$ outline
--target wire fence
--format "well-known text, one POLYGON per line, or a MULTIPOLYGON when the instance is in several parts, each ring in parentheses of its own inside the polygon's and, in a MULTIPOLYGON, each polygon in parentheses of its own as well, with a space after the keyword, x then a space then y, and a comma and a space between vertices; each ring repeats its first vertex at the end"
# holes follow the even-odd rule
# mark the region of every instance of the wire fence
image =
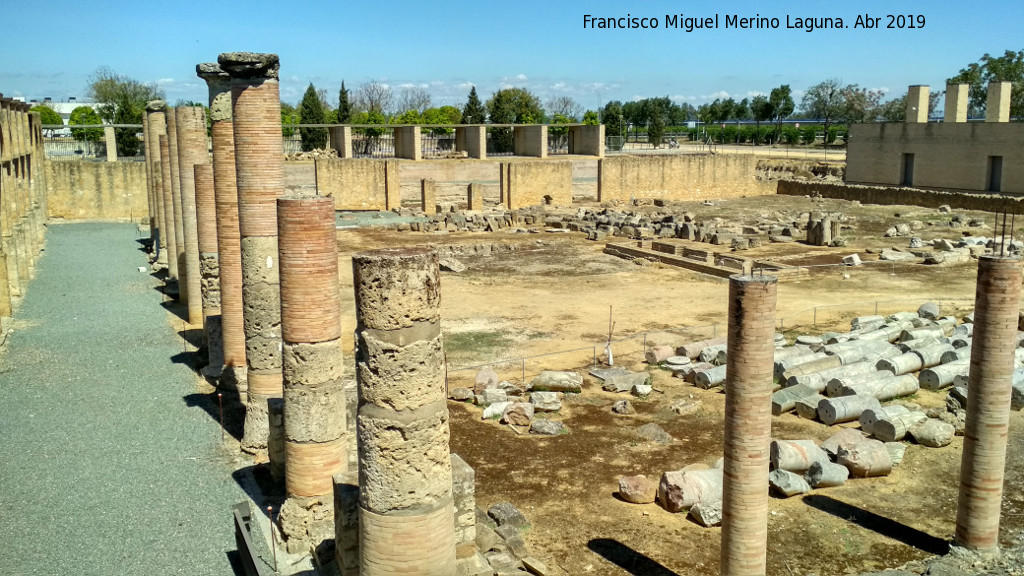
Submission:
MULTIPOLYGON (((965 312, 973 308, 974 300, 966 298, 918 298, 864 301, 816 306, 777 317, 776 326, 779 332, 790 335, 800 331, 819 332, 824 329, 837 329, 854 317, 873 315, 888 315, 917 308, 926 302, 936 302, 946 314, 965 312)), ((527 356, 522 356, 463 366, 451 367, 446 363, 446 379, 449 389, 462 386, 472 388, 476 372, 485 367, 493 368, 501 380, 526 384, 529 378, 545 370, 561 370, 585 367, 597 367, 606 350, 607 340, 592 345, 527 356)), ((634 360, 655 346, 669 346, 675 348, 693 342, 727 336, 727 326, 724 322, 696 326, 686 326, 649 330, 611 339, 610 346, 614 358, 634 360)))
POLYGON ((143 126, 139 124, 117 124, 113 125, 92 125, 77 127, 58 125, 43 125, 43 150, 47 159, 59 161, 64 160, 83 160, 104 161, 108 160, 108 143, 106 137, 106 129, 112 128, 116 145, 116 156, 118 161, 145 161, 145 145, 143 135, 143 126))

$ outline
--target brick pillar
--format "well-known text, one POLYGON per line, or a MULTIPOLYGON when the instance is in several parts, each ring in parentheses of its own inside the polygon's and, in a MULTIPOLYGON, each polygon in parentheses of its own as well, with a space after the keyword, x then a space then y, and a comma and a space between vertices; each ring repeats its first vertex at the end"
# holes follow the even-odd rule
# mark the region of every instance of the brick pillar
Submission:
POLYGON ((1022 276, 1022 260, 995 256, 983 256, 979 259, 976 295, 974 334, 969 373, 970 400, 968 404, 961 466, 955 538, 957 544, 971 549, 989 551, 997 548, 1003 487, 1012 380, 1022 276))
MULTIPOLYGON (((220 302, 220 287, 218 273, 217 233, 213 167, 211 163, 194 164, 194 173, 198 230, 199 269, 204 338, 207 348, 208 364, 201 370, 204 375, 212 377, 219 377, 222 371, 223 361, 222 332, 220 302)), ((205 130, 203 139, 205 144, 205 130)))
MULTIPOLYGON (((198 224, 194 165, 208 162, 206 147, 206 128, 204 108, 193 106, 176 107, 176 134, 178 146, 179 186, 181 202, 185 262, 184 273, 187 289, 185 290, 189 324, 196 325, 202 324, 203 314, 198 237, 198 224)), ((182 275, 182 268, 179 262, 179 275, 182 275)))
POLYGON ((317 534, 330 534, 333 527, 332 477, 347 469, 346 421, 341 334, 341 305, 333 198, 297 194, 283 197, 277 201, 279 232, 281 314, 283 349, 285 474, 288 498, 281 510, 281 528, 288 538, 289 550, 304 551, 311 545, 319 545, 317 534))
MULTIPOLYGON (((168 275, 168 280, 174 282, 178 281, 177 237, 175 230, 177 225, 175 217, 172 184, 173 177, 171 170, 169 134, 158 134, 158 140, 161 158, 161 191, 163 198, 163 205, 164 225, 163 230, 167 230, 166 239, 166 255, 168 275)), ((169 120, 173 114, 167 114, 165 119, 169 120)), ((169 123, 165 123, 165 130, 169 127, 169 123)))
POLYGON ((421 179, 421 203, 422 211, 429 216, 437 213, 436 185, 434 180, 428 179, 421 179))
POLYGON ((232 116, 230 76, 215 63, 203 63, 196 66, 197 75, 208 83, 214 177, 214 190, 216 207, 218 278, 220 289, 220 312, 224 370, 219 384, 230 389, 238 390, 242 403, 246 401, 246 373, 245 335, 243 327, 242 280, 241 250, 239 236, 238 196, 232 116))
POLYGON ((362 576, 403 575, 407 574, 449 576, 455 573, 455 541, 448 417, 443 371, 438 258, 436 252, 423 248, 377 250, 354 255, 353 264, 357 322, 357 377, 359 389, 358 432, 360 503, 360 563, 362 576))
POLYGON ((282 344, 280 328, 280 304, 276 199, 284 192, 284 174, 278 75, 279 60, 276 54, 236 52, 220 54, 217 62, 231 77, 233 129, 239 209, 240 244, 242 268, 242 290, 248 385, 245 424, 242 448, 250 452, 262 451, 267 447, 268 430, 267 399, 282 397, 282 344))
POLYGON ((766 572, 769 454, 771 435, 771 407, 777 278, 772 276, 738 276, 730 276, 728 326, 728 346, 724 440, 724 466, 722 518, 721 571, 722 576, 763 576, 766 572))
POLYGON ((148 126, 146 144, 148 161, 150 165, 150 180, 152 191, 152 218, 156 232, 154 236, 154 249, 157 255, 157 264, 166 266, 167 262, 166 253, 167 246, 164 208, 161 176, 162 170, 162 158, 160 152, 159 135, 166 135, 165 102, 161 100, 147 101, 146 116, 148 126))
POLYGON ((175 264, 173 268, 178 284, 179 302, 188 302, 187 270, 185 260, 185 246, 180 187, 178 144, 176 127, 177 113, 177 108, 169 108, 166 116, 169 153, 170 179, 173 207, 174 233, 175 239, 174 244, 175 252, 168 256, 174 258, 175 264))

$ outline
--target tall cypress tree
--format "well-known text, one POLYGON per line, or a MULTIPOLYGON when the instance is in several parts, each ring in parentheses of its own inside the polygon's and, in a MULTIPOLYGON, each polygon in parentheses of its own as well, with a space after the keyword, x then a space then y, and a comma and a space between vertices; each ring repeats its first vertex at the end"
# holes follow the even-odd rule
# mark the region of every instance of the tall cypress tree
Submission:
POLYGON ((342 82, 339 94, 339 106, 337 112, 337 122, 343 124, 350 123, 352 115, 352 110, 349 98, 349 92, 346 88, 343 80, 342 82))
MULTIPOLYGON (((315 88, 311 82, 305 93, 299 107, 300 124, 324 124, 326 118, 325 111, 315 88)), ((301 147, 303 151, 326 148, 328 137, 328 132, 326 128, 300 128, 301 147)))
POLYGON ((469 93, 468 100, 463 110, 462 119, 462 124, 485 124, 487 112, 485 106, 481 103, 474 86, 469 93))

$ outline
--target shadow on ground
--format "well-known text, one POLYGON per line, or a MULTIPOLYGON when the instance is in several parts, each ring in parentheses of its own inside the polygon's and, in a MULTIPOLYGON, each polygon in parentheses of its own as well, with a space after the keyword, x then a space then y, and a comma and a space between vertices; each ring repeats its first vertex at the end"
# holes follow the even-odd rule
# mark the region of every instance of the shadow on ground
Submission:
POLYGON ((812 507, 853 523, 861 527, 931 554, 942 555, 948 553, 950 545, 948 541, 938 538, 894 520, 882 516, 864 509, 824 495, 810 495, 803 497, 802 501, 812 507))
POLYGON ((183 397, 186 406, 193 408, 200 408, 209 415, 211 419, 222 424, 224 431, 238 441, 242 439, 244 427, 244 407, 240 402, 237 393, 228 391, 219 392, 223 395, 218 399, 218 390, 215 390, 211 393, 193 393, 183 397))
POLYGON ((679 576, 675 572, 647 556, 614 539, 601 538, 588 541, 588 548, 605 559, 621 568, 633 576, 679 576))

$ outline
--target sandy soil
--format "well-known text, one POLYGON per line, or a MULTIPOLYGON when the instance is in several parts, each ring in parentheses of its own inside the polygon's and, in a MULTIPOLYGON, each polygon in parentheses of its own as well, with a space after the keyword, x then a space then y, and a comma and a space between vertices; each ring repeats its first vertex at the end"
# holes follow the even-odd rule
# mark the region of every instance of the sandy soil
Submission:
MULTIPOLYGON (((584 394, 567 402, 559 416, 572 433, 550 438, 522 436, 491 421, 481 421, 479 408, 452 402, 452 449, 477 470, 477 504, 483 508, 504 500, 514 502, 534 524, 526 536, 534 554, 568 574, 705 574, 717 571, 720 529, 703 529, 680 514, 670 514, 655 505, 637 506, 614 497, 620 475, 642 473, 652 478, 694 462, 711 463, 721 455, 723 397, 719 392, 698 390, 655 369, 655 393, 648 400, 635 400, 636 416, 614 416, 609 409, 616 398, 588 380, 584 394), (655 421, 677 440, 670 446, 655 445, 634 435, 633 428, 655 421), (685 396, 702 400, 702 410, 682 418, 668 411, 672 400, 685 396)), ((469 270, 442 276, 443 321, 451 387, 472 379, 475 370, 457 371, 458 367, 572 349, 585 349, 496 367, 501 377, 516 382, 543 369, 585 369, 604 346, 612 307, 615 337, 639 336, 615 345, 616 360, 639 371, 645 343, 678 343, 716 328, 670 332, 665 329, 723 324, 726 314, 727 281, 659 265, 642 266, 601 253, 603 243, 586 242, 579 234, 422 234, 363 229, 338 231, 347 335, 354 330, 350 256, 355 252, 387 245, 514 243, 518 250, 498 256, 460 258, 469 270)), ((961 438, 950 447, 936 450, 910 445, 904 463, 887 478, 853 481, 842 487, 814 492, 811 497, 771 501, 768 574, 835 574, 879 569, 941 551, 953 533, 961 438)), ((851 317, 880 311, 915 310, 924 299, 942 299, 945 311, 968 310, 974 298, 975 263, 951 266, 883 265, 815 268, 809 280, 779 285, 778 311, 788 334, 846 328, 851 317)), ((761 197, 724 202, 714 206, 686 205, 702 219, 721 216, 752 223, 759 213, 835 210, 855 217, 848 248, 815 248, 800 244, 768 245, 742 255, 799 264, 835 264, 852 252, 873 260, 872 251, 892 246, 906 247, 908 239, 882 239, 883 230, 897 222, 919 220, 925 225, 915 236, 955 238, 968 229, 949 228, 949 215, 925 208, 861 206, 851 202, 782 197, 761 197)), ((1024 467, 1019 446, 1021 415, 1013 414, 1003 531, 1024 528, 1024 467)), ((825 438, 836 429, 787 416, 776 419, 773 432, 779 438, 825 438)), ((940 405, 945 395, 921 391, 914 400, 925 405, 940 405)), ((976 234, 992 236, 992 229, 971 229, 976 234)))

